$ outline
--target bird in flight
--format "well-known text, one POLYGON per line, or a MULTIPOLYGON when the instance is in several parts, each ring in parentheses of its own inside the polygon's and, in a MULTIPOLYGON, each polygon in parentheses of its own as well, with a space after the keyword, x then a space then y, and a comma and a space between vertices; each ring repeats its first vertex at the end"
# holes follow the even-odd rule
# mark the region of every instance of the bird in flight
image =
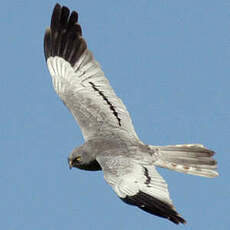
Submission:
POLYGON ((113 189, 120 199, 128 204, 136 206, 149 213, 169 220, 176 224, 183 223, 187 223, 177 212, 170 198, 167 185, 165 181, 157 171, 155 166, 165 168, 188 174, 212 178, 218 176, 217 169, 217 162, 212 158, 214 152, 200 144, 191 144, 160 146, 156 146, 144 144, 138 137, 133 126, 130 116, 125 106, 120 98, 114 92, 108 80, 105 76, 99 64, 88 49, 87 44, 82 35, 82 31, 81 27, 78 23, 78 13, 74 11, 71 12, 67 7, 56 4, 53 10, 50 27, 46 30, 44 38, 44 51, 48 69, 51 75, 53 86, 56 92, 75 118, 81 129, 85 142, 82 146, 74 148, 68 159, 69 167, 75 167, 84 170, 92 170, 90 171, 102 170, 106 181, 113 189))

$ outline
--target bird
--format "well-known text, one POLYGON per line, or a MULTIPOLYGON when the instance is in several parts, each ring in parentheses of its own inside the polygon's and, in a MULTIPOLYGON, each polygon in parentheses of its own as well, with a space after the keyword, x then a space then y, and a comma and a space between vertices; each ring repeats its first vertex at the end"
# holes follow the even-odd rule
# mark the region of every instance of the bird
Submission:
POLYGON ((176 224, 185 224, 186 220, 177 212, 169 195, 168 186, 164 179, 157 171, 157 167, 168 169, 183 173, 212 178, 218 176, 217 167, 217 162, 212 156, 216 153, 201 144, 189 144, 158 146, 145 144, 140 140, 134 128, 130 115, 122 101, 115 93, 98 62, 94 58, 92 52, 87 48, 87 44, 82 35, 82 30, 81 26, 78 22, 78 13, 68 8, 57 3, 54 8, 51 19, 50 27, 46 29, 44 39, 44 51, 46 63, 51 76, 53 87, 56 92, 65 105, 70 111, 80 127, 84 140, 84 144, 73 149, 68 158, 68 163, 70 168, 74 167, 82 170, 95 171, 102 170, 106 181, 121 200, 130 205, 135 206, 146 212, 159 217, 165 218, 176 224))

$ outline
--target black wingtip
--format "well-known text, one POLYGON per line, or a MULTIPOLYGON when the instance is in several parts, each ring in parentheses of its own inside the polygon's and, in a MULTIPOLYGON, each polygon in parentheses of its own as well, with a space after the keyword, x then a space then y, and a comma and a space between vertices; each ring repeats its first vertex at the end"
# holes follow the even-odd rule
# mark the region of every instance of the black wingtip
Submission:
POLYGON ((132 196, 127 196, 124 198, 122 198, 123 201, 128 204, 137 206, 141 209, 151 214, 168 219, 169 220, 176 224, 181 224, 179 223, 186 224, 186 222, 175 210, 172 205, 168 204, 141 191, 139 191, 136 195, 132 196))
POLYGON ((86 43, 82 37, 82 31, 81 27, 78 23, 78 13, 74 10, 70 15, 70 10, 66 6, 62 6, 57 3, 54 8, 51 19, 51 23, 50 28, 47 29, 44 38, 44 51, 46 60, 51 56, 58 56, 63 58, 67 61, 73 66, 77 61, 87 47, 86 43))

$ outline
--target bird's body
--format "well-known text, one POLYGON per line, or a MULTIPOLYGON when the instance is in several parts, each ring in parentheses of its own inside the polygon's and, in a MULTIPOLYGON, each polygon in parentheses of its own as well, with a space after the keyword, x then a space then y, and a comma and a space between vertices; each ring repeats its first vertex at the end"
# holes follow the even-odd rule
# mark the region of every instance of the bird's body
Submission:
POLYGON ((85 141, 83 145, 74 149, 68 158, 70 167, 76 167, 80 169, 93 171, 98 170, 103 170, 105 179, 112 187, 118 196, 126 203, 137 206, 141 209, 155 215, 166 218, 175 223, 185 223, 185 221, 176 211, 169 196, 167 185, 163 178, 159 175, 155 167, 156 166, 162 167, 189 174, 208 177, 214 177, 219 174, 215 171, 217 163, 212 157, 215 153, 199 144, 163 146, 158 146, 146 145, 138 138, 127 110, 121 99, 117 97, 100 67, 99 63, 94 59, 92 54, 87 48, 86 42, 82 37, 81 27, 78 23, 78 14, 74 11, 70 14, 69 8, 61 7, 58 3, 54 9, 51 21, 51 26, 46 31, 44 42, 44 49, 48 67, 51 75, 54 88, 57 93, 73 115, 77 121, 82 131, 85 141))

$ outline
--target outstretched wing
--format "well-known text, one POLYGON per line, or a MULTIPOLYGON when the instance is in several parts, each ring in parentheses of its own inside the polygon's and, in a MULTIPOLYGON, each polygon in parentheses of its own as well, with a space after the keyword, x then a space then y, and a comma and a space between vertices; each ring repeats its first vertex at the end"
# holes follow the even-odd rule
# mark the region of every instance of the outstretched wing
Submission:
POLYGON ((128 112, 122 101, 118 98, 114 92, 100 67, 99 63, 94 59, 92 54, 87 48, 86 42, 82 37, 82 32, 81 27, 78 23, 78 14, 74 10, 71 14, 67 7, 56 4, 52 14, 51 25, 46 31, 44 39, 44 50, 48 68, 52 78, 54 89, 69 109, 77 121, 82 131, 85 140, 89 140, 97 136, 127 136, 130 138, 138 138, 134 129, 128 112))
POLYGON ((159 174, 153 165, 144 164, 142 165, 137 162, 133 160, 127 159, 122 156, 109 157, 105 156, 97 157, 97 160, 101 166, 104 172, 104 176, 107 183, 111 185, 113 189, 119 197, 125 202, 131 205, 134 205, 147 212, 151 214, 156 215, 160 217, 166 218, 173 222, 177 224, 186 222, 176 211, 169 196, 167 185, 163 178, 159 174))

